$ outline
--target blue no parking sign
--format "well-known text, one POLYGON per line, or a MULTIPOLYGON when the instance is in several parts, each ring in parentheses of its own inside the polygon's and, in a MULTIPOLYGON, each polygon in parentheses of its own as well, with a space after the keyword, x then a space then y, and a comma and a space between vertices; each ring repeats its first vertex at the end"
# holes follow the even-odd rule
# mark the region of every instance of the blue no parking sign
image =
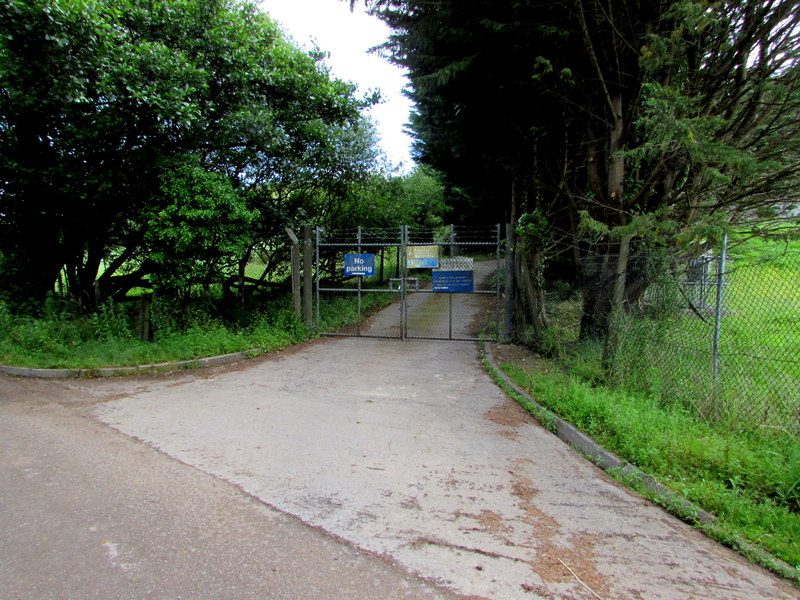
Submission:
POLYGON ((344 254, 344 275, 349 276, 370 276, 374 274, 374 264, 375 254, 344 254))

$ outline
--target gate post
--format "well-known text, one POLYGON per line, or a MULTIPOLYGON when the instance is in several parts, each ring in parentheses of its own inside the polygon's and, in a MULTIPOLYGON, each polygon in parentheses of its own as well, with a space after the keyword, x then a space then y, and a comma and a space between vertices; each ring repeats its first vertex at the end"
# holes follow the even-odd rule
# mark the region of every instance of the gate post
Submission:
POLYGON ((401 239, 401 243, 399 261, 400 278, 401 308, 401 340, 405 340, 407 333, 407 312, 406 301, 407 297, 406 293, 407 275, 407 248, 408 226, 404 225, 400 227, 401 239))
POLYGON ((504 333, 503 338, 506 343, 510 342, 512 337, 513 323, 513 315, 515 303, 515 242, 514 223, 506 223, 506 243, 507 247, 505 279, 504 333))
POLYGON ((291 282, 293 301, 293 308, 295 316, 300 319, 302 314, 301 307, 301 296, 300 273, 301 269, 300 260, 299 240, 292 229, 288 225, 285 229, 291 243, 291 282))
POLYGON ((312 253, 313 249, 312 244, 311 225, 303 225, 303 290, 304 322, 306 327, 310 329, 313 325, 312 317, 313 309, 313 291, 312 278, 313 264, 312 253))
MULTIPOLYGON (((357 335, 359 338, 361 335, 362 307, 362 281, 363 277, 359 276, 357 279, 357 323, 356 327, 357 335)), ((357 231, 357 254, 361 255, 362 247, 361 249, 362 237, 362 230, 361 226, 358 226, 357 231)))
POLYGON ((505 336, 501 334, 500 325, 500 306, 501 296, 500 292, 501 284, 500 279, 501 239, 501 226, 498 222, 496 225, 496 239, 495 252, 496 256, 495 279, 495 342, 506 341, 505 336))

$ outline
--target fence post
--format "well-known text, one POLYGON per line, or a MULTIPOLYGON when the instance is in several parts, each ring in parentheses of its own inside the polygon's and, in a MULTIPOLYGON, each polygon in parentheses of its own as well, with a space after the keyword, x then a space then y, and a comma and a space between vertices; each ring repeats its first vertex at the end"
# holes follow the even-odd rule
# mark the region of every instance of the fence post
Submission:
POLYGON ((398 254, 398 266, 400 274, 401 312, 401 339, 405 341, 407 333, 406 323, 407 317, 406 296, 407 270, 407 256, 408 234, 408 226, 400 225, 401 245, 398 254))
POLYGON ((138 326, 139 339, 142 341, 150 341, 151 337, 151 306, 152 296, 148 295, 144 295, 140 297, 140 300, 138 326))
POLYGON ((505 288, 504 327, 503 341, 509 343, 512 337, 513 321, 513 315, 515 303, 515 254, 516 256, 514 225, 513 223, 506 223, 506 259, 505 280, 504 284, 505 288))
MULTIPOLYGON (((361 333, 362 307, 362 276, 358 276, 357 279, 357 331, 357 336, 360 337, 361 333)), ((361 226, 358 226, 357 231, 357 254, 361 255, 362 247, 361 249, 362 241, 362 230, 361 226)))
POLYGON ((291 243, 291 282, 293 301, 293 307, 295 316, 300 319, 302 315, 301 308, 300 261, 299 240, 292 229, 289 227, 284 227, 291 243))
POLYGON ((318 334, 320 330, 321 318, 320 291, 320 287, 321 267, 320 258, 321 228, 317 226, 314 229, 315 242, 314 255, 315 283, 314 287, 316 307, 316 328, 318 334))
POLYGON ((722 306, 724 278, 726 263, 728 240, 727 232, 723 237, 721 254, 717 262, 717 280, 714 334, 712 354, 712 370, 715 389, 719 386, 719 350, 721 335, 721 328, 722 306))
POLYGON ((311 230, 311 225, 303 225, 303 290, 304 320, 305 326, 310 329, 313 325, 312 316, 313 318, 313 287, 312 283, 313 261, 313 250, 311 230))

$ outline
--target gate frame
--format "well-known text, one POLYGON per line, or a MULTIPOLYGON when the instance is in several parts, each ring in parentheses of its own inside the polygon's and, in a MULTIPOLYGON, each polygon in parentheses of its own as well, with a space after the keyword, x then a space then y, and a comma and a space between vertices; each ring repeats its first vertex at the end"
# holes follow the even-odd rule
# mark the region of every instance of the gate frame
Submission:
POLYGON ((494 239, 490 241, 460 241, 456 239, 456 227, 450 224, 450 242, 411 242, 410 225, 399 225, 399 239, 390 243, 369 241, 368 247, 398 248, 400 286, 398 291, 367 288, 368 293, 400 293, 400 336, 363 336, 361 330, 363 317, 362 310, 362 278, 358 276, 356 288, 321 287, 320 246, 348 248, 356 247, 356 252, 360 254, 362 249, 364 228, 357 226, 355 245, 353 241, 339 242, 323 242, 321 237, 324 230, 318 226, 314 228, 315 239, 314 276, 315 308, 315 327, 318 335, 338 337, 369 337, 391 339, 427 339, 445 341, 486 341, 499 342, 505 334, 500 330, 501 308, 501 284, 499 275, 501 262, 501 224, 495 224, 494 239), (494 289, 460 292, 466 294, 493 294, 495 298, 495 329, 493 337, 452 337, 453 314, 452 305, 452 292, 445 292, 429 290, 417 290, 413 293, 449 293, 449 337, 445 337, 413 336, 408 334, 408 314, 407 299, 409 295, 408 280, 407 249, 410 245, 417 246, 470 246, 495 246, 495 282, 494 289), (357 293, 358 297, 357 312, 356 335, 320 331, 321 310, 320 305, 320 292, 345 293, 357 293))

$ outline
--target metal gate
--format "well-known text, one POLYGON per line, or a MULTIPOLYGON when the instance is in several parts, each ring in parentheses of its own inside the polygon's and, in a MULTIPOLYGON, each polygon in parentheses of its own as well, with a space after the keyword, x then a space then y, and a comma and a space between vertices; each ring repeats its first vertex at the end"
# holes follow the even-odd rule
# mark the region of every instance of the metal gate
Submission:
POLYGON ((390 229, 358 228, 354 230, 329 232, 318 228, 316 232, 315 284, 315 320, 317 329, 322 335, 417 339, 498 341, 500 325, 500 298, 499 277, 501 254, 500 229, 499 225, 487 227, 460 227, 452 226, 423 230, 403 226, 390 229))

